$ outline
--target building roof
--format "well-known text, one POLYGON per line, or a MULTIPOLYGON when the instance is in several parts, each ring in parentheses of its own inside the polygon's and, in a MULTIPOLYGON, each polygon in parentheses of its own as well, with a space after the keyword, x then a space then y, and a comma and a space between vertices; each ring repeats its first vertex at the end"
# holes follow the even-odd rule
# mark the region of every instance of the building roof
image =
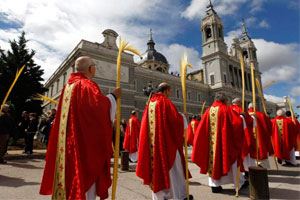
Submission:
POLYGON ((140 61, 138 62, 141 63, 142 63, 146 61, 153 61, 153 60, 162 62, 168 64, 168 62, 164 55, 160 53, 157 51, 156 50, 154 46, 155 46, 155 43, 152 38, 152 32, 150 29, 150 38, 147 44, 148 48, 147 48, 146 52, 143 53, 140 61))

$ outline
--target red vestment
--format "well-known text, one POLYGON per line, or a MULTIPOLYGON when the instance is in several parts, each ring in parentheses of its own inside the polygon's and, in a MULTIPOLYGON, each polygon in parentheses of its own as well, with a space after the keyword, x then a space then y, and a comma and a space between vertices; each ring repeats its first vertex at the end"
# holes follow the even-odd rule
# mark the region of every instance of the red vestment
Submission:
POLYGON ((226 105, 222 102, 218 101, 215 101, 210 108, 207 109, 201 120, 195 133, 194 143, 193 148, 192 157, 192 161, 200 167, 200 173, 204 174, 208 173, 213 179, 218 180, 223 176, 227 175, 230 170, 233 163, 238 160, 239 156, 241 153, 243 133, 243 123, 241 117, 233 111, 226 105))
POLYGON ((138 120, 135 116, 131 116, 127 125, 125 133, 125 137, 123 147, 126 150, 130 152, 128 153, 134 153, 138 151, 138 141, 140 128, 140 124, 138 120))
MULTIPOLYGON (((267 159, 268 157, 268 152, 270 156, 271 155, 274 153, 271 141, 272 125, 271 121, 270 120, 264 113, 257 111, 256 112, 256 122, 258 137, 259 156, 258 156, 260 160, 267 159)), ((253 115, 254 114, 253 109, 254 108, 250 108, 248 111, 250 115, 253 115)), ((256 159, 256 152, 254 156, 256 159)))
MULTIPOLYGON (((103 198, 108 198, 108 190, 111 184, 110 167, 110 157, 112 153, 112 127, 110 117, 110 102, 108 98, 102 94, 97 84, 85 77, 83 73, 78 72, 71 74, 68 84, 74 84, 71 96, 66 132, 65 159, 65 190, 67 199, 86 199, 85 194, 92 185, 96 182, 97 195, 103 198)), ((47 151, 45 168, 40 190, 40 194, 48 195, 53 193, 53 184, 55 173, 56 158, 57 154, 58 140, 61 136, 59 129, 61 119, 62 105, 62 101, 65 101, 63 94, 64 94, 65 86, 61 95, 55 120, 51 132, 47 151)))
MULTIPOLYGON (((139 142, 138 161, 136 171, 137 176, 143 179, 144 184, 152 186, 153 192, 156 193, 162 190, 170 188, 170 183, 169 172, 174 163, 177 151, 179 151, 184 171, 185 169, 185 164, 183 152, 184 138, 184 123, 182 115, 178 113, 176 108, 169 99, 165 97, 161 92, 153 95, 144 112, 141 122, 141 126, 139 142)), ((181 172, 185 174, 185 171, 181 172)))
POLYGON ((295 149, 296 151, 297 147, 297 136, 298 138, 299 140, 299 134, 300 132, 299 127, 300 129, 300 125, 298 121, 298 120, 295 119, 293 122, 292 117, 287 117, 285 118, 289 121, 290 127, 290 131, 289 136, 290 142, 295 149))
POLYGON ((291 131, 292 125, 290 121, 284 117, 282 116, 278 116, 272 120, 272 137, 274 146, 275 154, 276 157, 282 160, 290 160, 290 152, 294 146, 294 145, 290 138, 292 136, 293 132, 291 131))
MULTIPOLYGON (((242 151, 241 158, 244 159, 250 152, 250 157, 253 158, 255 158, 256 146, 256 142, 254 137, 253 128, 253 120, 252 118, 247 111, 248 110, 244 110, 244 114, 243 115, 245 120, 246 126, 246 127, 244 130, 244 137, 242 143, 243 143, 242 147, 242 151)), ((241 107, 237 105, 230 105, 229 107, 239 115, 242 114, 242 107, 241 107)))
POLYGON ((187 141, 189 145, 193 145, 194 136, 195 130, 196 130, 199 123, 200 122, 196 119, 192 119, 192 120, 188 126, 187 133, 187 141))

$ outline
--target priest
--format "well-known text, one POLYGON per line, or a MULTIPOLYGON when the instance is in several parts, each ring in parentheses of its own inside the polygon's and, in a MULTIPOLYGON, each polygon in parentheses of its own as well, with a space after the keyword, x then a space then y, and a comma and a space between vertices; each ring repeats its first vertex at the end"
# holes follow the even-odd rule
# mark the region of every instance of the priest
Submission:
POLYGON ((255 166, 256 143, 253 132, 253 121, 252 117, 248 114, 247 110, 243 110, 241 106, 241 100, 240 98, 236 98, 232 100, 232 104, 230 105, 230 109, 237 113, 242 118, 243 122, 244 135, 243 136, 241 157, 242 163, 242 170, 240 171, 245 171, 245 178, 248 178, 249 167, 251 166, 255 166))
POLYGON ((197 128, 199 121, 198 122, 197 117, 195 114, 192 118, 192 121, 189 123, 187 131, 187 141, 189 145, 193 145, 194 135, 195 131, 197 128))
POLYGON ((138 160, 136 172, 136 175, 142 179, 145 185, 149 185, 152 191, 152 199, 157 199, 161 200, 166 199, 183 199, 187 198, 187 194, 185 176, 185 162, 183 153, 184 135, 184 131, 187 127, 187 114, 184 115, 179 113, 174 105, 169 99, 171 92, 171 87, 168 83, 164 82, 158 86, 157 93, 152 96, 146 107, 141 121, 141 125, 138 155, 138 160))
POLYGON ((108 190, 111 184, 110 165, 110 159, 112 152, 112 120, 114 119, 116 107, 116 99, 120 97, 122 92, 120 88, 113 90, 112 93, 106 96, 102 94, 97 84, 91 80, 95 75, 96 66, 91 58, 84 56, 78 58, 75 62, 75 67, 77 72, 71 74, 67 83, 64 87, 61 94, 55 121, 52 128, 46 156, 46 162, 40 190, 40 194, 47 195, 52 194, 52 199, 95 199, 97 194, 102 199, 108 198, 108 190))
MULTIPOLYGON (((243 134, 243 123, 241 118, 237 113, 233 111, 226 105, 227 99, 224 93, 216 93, 215 100, 212 105, 212 106, 207 109, 202 118, 195 133, 192 156, 192 161, 200 167, 200 174, 208 174, 209 184, 213 193, 218 193, 222 191, 222 186, 220 185, 231 183, 236 184, 237 170, 237 162, 241 153, 243 134)), ((240 173, 239 187, 241 188, 244 183, 244 179, 240 173)), ((246 181, 244 186, 248 185, 246 181)))
POLYGON ((295 155, 295 151, 297 148, 297 136, 299 135, 299 131, 300 125, 297 119, 295 119, 293 120, 291 116, 292 116, 292 113, 290 111, 286 111, 286 118, 289 122, 290 126, 289 135, 290 135, 289 138, 292 145, 292 148, 290 152, 290 159, 288 160, 286 160, 286 164, 289 165, 297 165, 296 157, 295 155))
POLYGON ((125 135, 124 143, 123 148, 129 152, 129 158, 131 162, 137 162, 138 150, 138 141, 140 129, 140 124, 138 118, 138 112, 134 110, 131 112, 131 116, 128 122, 128 124, 126 128, 125 135))
MULTIPOLYGON (((259 165, 266 168, 270 168, 270 165, 268 157, 273 154, 273 149, 271 141, 271 135, 272 125, 270 119, 263 113, 259 111, 254 112, 253 107, 253 103, 248 104, 248 111, 251 116, 252 116, 254 125, 252 125, 257 127, 258 143, 258 155, 259 165)), ((255 152, 255 154, 255 159, 257 156, 255 152)))
POLYGON ((293 165, 298 163, 292 163, 290 161, 290 155, 293 150, 295 143, 291 140, 294 139, 292 130, 293 126, 292 122, 288 120, 285 116, 285 112, 281 109, 280 108, 277 112, 277 117, 272 120, 272 125, 273 123, 272 130, 272 136, 274 147, 275 152, 275 156, 277 157, 279 163, 282 164, 282 160, 286 160, 285 161, 287 165, 293 165))

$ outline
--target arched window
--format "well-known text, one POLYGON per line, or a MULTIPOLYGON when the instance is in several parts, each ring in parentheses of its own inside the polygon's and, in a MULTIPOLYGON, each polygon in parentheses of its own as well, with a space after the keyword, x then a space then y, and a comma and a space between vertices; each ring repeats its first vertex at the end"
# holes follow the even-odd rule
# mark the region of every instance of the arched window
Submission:
POLYGON ((158 71, 163 72, 163 69, 160 67, 159 67, 155 70, 158 71))
POLYGON ((211 30, 212 29, 208 27, 208 29, 207 27, 205 33, 206 31, 206 38, 208 39, 212 37, 211 30))
POLYGON ((148 68, 151 69, 151 65, 149 65, 148 68))
POLYGON ((244 59, 248 58, 248 52, 247 51, 243 51, 243 57, 244 59))
POLYGON ((222 29, 220 28, 218 28, 218 32, 219 38, 222 38, 223 37, 222 33, 222 29))

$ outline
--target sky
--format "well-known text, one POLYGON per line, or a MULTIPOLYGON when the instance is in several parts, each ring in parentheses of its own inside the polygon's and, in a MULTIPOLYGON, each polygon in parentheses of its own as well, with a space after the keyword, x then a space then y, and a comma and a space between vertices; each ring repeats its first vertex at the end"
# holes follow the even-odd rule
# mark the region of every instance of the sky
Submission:
MULTIPOLYGON (((152 29, 157 51, 165 55, 170 65, 171 71, 179 71, 178 64, 183 52, 187 52, 189 59, 195 70, 202 68, 201 58, 202 54, 202 45, 201 20, 204 15, 209 0, 83 0, 0 0, 0 48, 5 50, 9 49, 9 40, 17 39, 21 32, 25 30, 29 48, 36 51, 35 61, 44 69, 45 73, 43 77, 46 81, 78 43, 83 39, 93 42, 101 43, 103 39, 102 32, 106 29, 113 29, 124 39, 128 41, 142 53, 147 49, 146 44, 149 38, 149 30, 152 29)), ((241 24, 242 18, 245 21, 248 33, 257 48, 257 55, 263 84, 274 79, 275 83, 264 90, 266 99, 275 102, 283 102, 283 96, 289 96, 294 106, 300 105, 300 79, 299 12, 299 0, 212 0, 214 8, 223 21, 225 40, 229 49, 233 38, 241 36, 242 29, 241 24)), ((294 110, 300 114, 299 109, 294 110)))

